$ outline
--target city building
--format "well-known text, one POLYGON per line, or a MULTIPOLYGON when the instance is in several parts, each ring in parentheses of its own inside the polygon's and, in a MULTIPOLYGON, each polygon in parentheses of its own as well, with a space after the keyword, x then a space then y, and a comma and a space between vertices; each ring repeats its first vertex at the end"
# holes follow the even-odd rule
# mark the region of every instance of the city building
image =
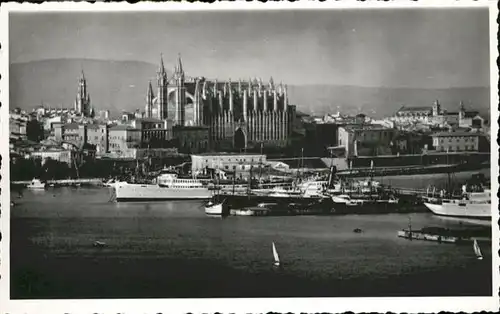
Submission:
POLYGON ((432 135, 432 143, 435 150, 441 152, 450 152, 473 151, 483 151, 487 150, 487 144, 484 135, 480 133, 459 131, 457 132, 442 132, 436 133, 432 135))
POLYGON ((420 107, 407 107, 403 106, 400 110, 398 110, 392 119, 399 128, 410 125, 420 124, 424 126, 434 125, 435 126, 444 126, 481 129, 484 127, 484 119, 480 117, 478 111, 467 111, 464 106, 463 102, 460 103, 460 108, 458 112, 449 112, 441 108, 440 102, 436 100, 432 107, 428 106, 420 107))
POLYGON ((339 125, 332 123, 304 123, 305 134, 303 146, 304 152, 306 156, 330 156, 328 149, 330 147, 334 147, 338 145, 338 131, 339 125))
POLYGON ((9 126, 10 138, 17 139, 26 139, 27 137, 27 130, 28 116, 20 114, 12 113, 10 114, 9 115, 9 126))
POLYGON ((177 147, 179 148, 179 152, 184 153, 201 153, 209 151, 209 128, 204 126, 175 126, 173 129, 174 138, 175 138, 177 147))
POLYGON ((256 154, 220 153, 207 153, 203 154, 195 154, 191 155, 191 161, 192 165, 191 169, 192 173, 205 171, 207 169, 217 169, 231 171, 240 171, 247 172, 251 169, 256 168, 265 167, 266 163, 266 155, 256 154))
POLYGON ((172 146, 172 142, 173 132, 171 127, 167 129, 144 129, 140 130, 141 134, 141 147, 156 148, 166 148, 172 146))
POLYGON ((433 112, 437 114, 439 103, 437 103, 434 107, 430 106, 403 106, 398 110, 393 118, 396 124, 401 124, 422 123, 428 123, 430 118, 433 116, 433 112))
POLYGON ((351 125, 338 127, 338 145, 345 148, 345 157, 358 156, 387 155, 393 153, 393 141, 397 133, 397 129, 388 128, 375 124, 368 124, 364 125, 351 125))
POLYGON ((162 57, 157 74, 157 92, 156 97, 150 81, 146 98, 145 117, 163 120, 172 119, 174 125, 183 126, 190 125, 198 127, 208 127, 210 143, 215 149, 229 146, 236 150, 252 147, 258 147, 262 144, 284 147, 289 144, 292 130, 292 123, 295 116, 295 107, 288 105, 287 88, 280 83, 277 87, 272 79, 266 87, 261 80, 238 81, 239 83, 211 81, 201 78, 186 78, 180 56, 171 79, 168 79, 162 57), (187 123, 185 109, 187 105, 193 105, 193 120, 187 123), (173 117, 169 117, 169 105, 175 107, 173 117))
POLYGON ((90 124, 86 125, 87 131, 87 144, 95 145, 96 149, 96 154, 99 155, 107 153, 109 148, 108 143, 108 126, 105 124, 90 124))
POLYGON ((459 124, 458 122, 459 127, 463 128, 467 128, 482 129, 484 126, 484 120, 483 118, 479 116, 479 112, 477 111, 467 111, 464 106, 463 102, 460 103, 459 120, 459 124))
POLYGON ((109 152, 119 157, 133 158, 127 156, 131 155, 135 155, 135 152, 133 153, 130 152, 131 149, 140 148, 141 142, 141 130, 133 127, 129 125, 117 125, 110 127, 108 132, 109 136, 109 152))
POLYGON ((62 143, 63 142, 72 144, 79 148, 83 147, 87 140, 87 129, 86 125, 82 124, 74 123, 65 124, 57 123, 53 123, 54 131, 54 137, 55 141, 62 143))

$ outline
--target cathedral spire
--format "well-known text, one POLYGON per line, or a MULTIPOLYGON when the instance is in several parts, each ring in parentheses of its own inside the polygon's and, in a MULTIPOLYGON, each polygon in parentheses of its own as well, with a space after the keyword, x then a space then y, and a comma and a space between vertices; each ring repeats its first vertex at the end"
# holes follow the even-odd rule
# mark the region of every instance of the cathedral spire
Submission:
POLYGON ((178 74, 184 75, 183 67, 182 64, 181 55, 179 52, 178 57, 177 70, 178 74))
POLYGON ((207 80, 204 80, 203 82, 202 91, 202 95, 204 99, 206 99, 207 89, 207 80))
POLYGON ((161 54, 160 57, 160 62, 159 67, 157 73, 158 86, 165 86, 167 83, 167 76, 163 60, 163 54, 161 54))
POLYGON ((200 80, 197 78, 195 81, 194 104, 193 102, 193 122, 195 126, 201 125, 202 121, 201 106, 202 108, 201 101, 201 95, 200 80))
POLYGON ((158 70, 158 73, 161 74, 166 73, 166 71, 164 65, 163 59, 163 55, 161 52, 160 57, 160 62, 158 70))
POLYGON ((151 80, 149 80, 148 90, 147 92, 147 96, 148 100, 154 98, 153 88, 151 82, 151 80))

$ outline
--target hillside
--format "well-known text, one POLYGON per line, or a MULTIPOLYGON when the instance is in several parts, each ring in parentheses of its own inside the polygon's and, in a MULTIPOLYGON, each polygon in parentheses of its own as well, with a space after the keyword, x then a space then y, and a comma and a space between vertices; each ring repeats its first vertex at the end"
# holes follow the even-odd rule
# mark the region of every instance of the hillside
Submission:
MULTIPOLYGON (((92 101, 97 110, 108 109, 115 115, 124 110, 133 110, 137 108, 144 108, 148 81, 155 79, 157 65, 136 61, 116 61, 77 59, 56 59, 14 64, 10 65, 10 106, 30 109, 42 103, 52 106, 71 107, 76 95, 78 77, 84 68, 92 101)), ((489 87, 481 87, 438 89, 382 88, 323 85, 303 85, 299 86, 289 86, 289 103, 297 105, 298 110, 311 114, 322 114, 336 111, 356 113, 360 111, 377 116, 390 115, 403 104, 415 106, 432 104, 435 99, 439 99, 445 109, 456 111, 461 100, 469 107, 475 107, 484 114, 488 113, 489 95, 489 87)), ((187 109, 187 116, 191 115, 187 109)))

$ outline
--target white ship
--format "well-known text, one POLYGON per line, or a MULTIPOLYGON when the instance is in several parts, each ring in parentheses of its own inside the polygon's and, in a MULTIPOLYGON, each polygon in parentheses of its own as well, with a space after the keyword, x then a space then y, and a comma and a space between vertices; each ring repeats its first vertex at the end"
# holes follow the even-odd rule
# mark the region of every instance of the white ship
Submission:
POLYGON ((489 220, 491 219, 491 190, 485 189, 480 192, 467 192, 466 185, 462 187, 462 198, 445 198, 441 196, 437 198, 431 197, 426 199, 424 203, 427 208, 437 215, 464 218, 469 218, 489 220))
POLYGON ((27 187, 30 189, 45 189, 46 184, 42 182, 41 181, 41 180, 34 178, 27 187))
POLYGON ((205 186, 204 186, 200 180, 179 178, 177 174, 167 170, 163 170, 156 179, 154 184, 135 184, 124 182, 116 182, 113 187, 115 191, 115 198, 117 202, 132 201, 149 201, 172 200, 195 199, 208 199, 212 196, 212 192, 205 186))

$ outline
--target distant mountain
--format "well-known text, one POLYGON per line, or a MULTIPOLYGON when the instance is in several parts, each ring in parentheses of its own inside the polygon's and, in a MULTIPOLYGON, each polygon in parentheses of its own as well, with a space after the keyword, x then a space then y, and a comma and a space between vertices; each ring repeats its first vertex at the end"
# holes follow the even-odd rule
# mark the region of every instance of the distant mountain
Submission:
MULTIPOLYGON (((116 61, 81 59, 54 59, 12 64, 10 68, 10 106, 30 109, 43 103, 55 107, 72 107, 76 96, 78 78, 82 69, 85 73, 92 102, 97 110, 109 109, 115 115, 124 110, 144 109, 148 81, 151 79, 154 87, 157 65, 136 61, 116 61)), ((437 98, 443 107, 456 112, 460 101, 464 101, 467 107, 473 107, 487 115, 489 107, 489 87, 477 87, 438 89, 382 88, 324 85, 289 85, 289 103, 297 105, 297 109, 305 113, 319 115, 336 112, 355 113, 361 112, 379 117, 392 114, 403 105, 419 106, 430 105, 437 98)), ((187 117, 191 108, 187 108, 187 117)))

